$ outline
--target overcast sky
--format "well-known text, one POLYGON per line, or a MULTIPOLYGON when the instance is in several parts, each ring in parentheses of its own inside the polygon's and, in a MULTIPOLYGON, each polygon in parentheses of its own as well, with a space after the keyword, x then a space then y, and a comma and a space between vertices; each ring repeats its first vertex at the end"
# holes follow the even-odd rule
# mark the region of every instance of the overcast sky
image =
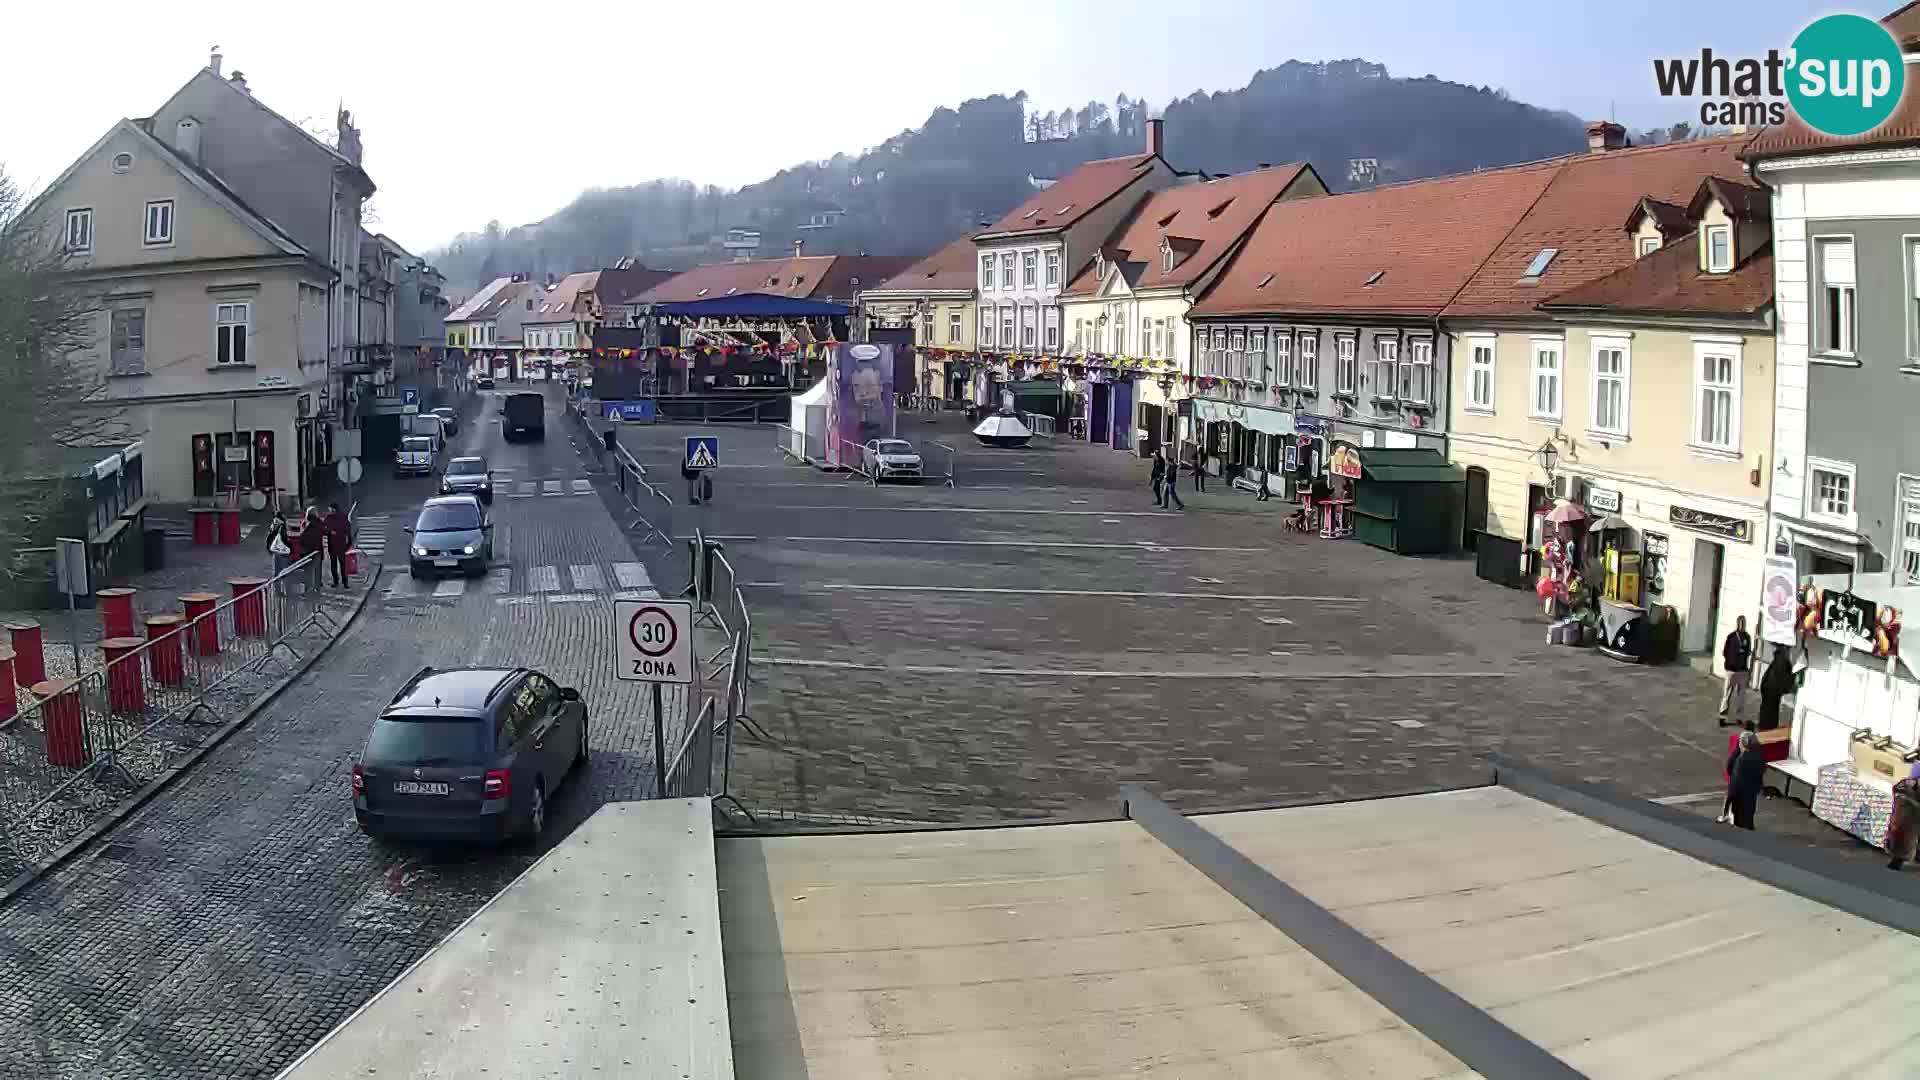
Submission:
POLYGON ((870 146, 968 98, 1026 90, 1042 111, 1128 93, 1160 107, 1176 95, 1242 87, 1254 71, 1286 61, 1366 57, 1394 73, 1505 87, 1518 100, 1643 127, 1694 118, 1690 108, 1657 99, 1649 63, 1655 55, 1695 55, 1704 44, 1735 56, 1786 46, 1805 21, 1832 9, 1780 0, 1743 0, 1734 19, 1725 6, 1658 0, 1467 0, 1450 6, 1410 0, 1021 0, 1015 3, 762 3, 757 0, 474 4, 338 1, 316 5, 93 1, 79 20, 61 4, 25 3, 8 12, 9 56, 0 73, 0 164, 29 190, 52 181, 118 118, 150 114, 220 46, 227 71, 244 70, 255 95, 289 118, 331 128, 337 101, 346 103, 362 130, 380 230, 418 251, 496 218, 509 225, 539 220, 583 189, 674 176, 732 187, 756 181, 789 164, 870 146))

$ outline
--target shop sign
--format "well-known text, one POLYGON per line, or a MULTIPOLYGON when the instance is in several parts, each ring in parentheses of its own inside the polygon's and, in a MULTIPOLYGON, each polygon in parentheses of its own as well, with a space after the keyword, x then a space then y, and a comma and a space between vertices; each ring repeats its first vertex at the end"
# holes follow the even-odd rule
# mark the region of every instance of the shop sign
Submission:
POLYGON ((1663 534, 1647 532, 1643 534, 1643 560, 1642 569, 1644 589, 1649 596, 1664 596, 1665 570, 1669 553, 1669 538, 1663 534))
POLYGON ((1799 609, 1802 631, 1811 631, 1822 639, 1883 658, 1898 656, 1901 614, 1898 609, 1872 601, 1846 590, 1825 590, 1809 584, 1803 588, 1799 609))
POLYGON ((1749 520, 1711 513, 1677 505, 1670 507, 1669 519, 1671 523, 1681 527, 1745 543, 1751 542, 1751 526, 1749 520))
POLYGON ((1284 446, 1284 472, 1295 473, 1299 471, 1300 448, 1297 444, 1290 442, 1284 446))
POLYGON ((1295 415, 1293 419, 1294 430, 1298 433, 1325 434, 1328 429, 1328 423, 1325 418, 1314 416, 1295 415))
POLYGON ((1763 574, 1761 636, 1764 641, 1775 644, 1790 646, 1797 644, 1796 620, 1798 613, 1797 567, 1793 559, 1771 556, 1766 559, 1763 574))
POLYGON ((1586 504, 1589 509, 1598 513, 1607 514, 1619 513, 1622 503, 1620 490, 1588 487, 1586 493, 1586 504))
POLYGON ((1351 444, 1336 443, 1328 463, 1328 470, 1332 475, 1349 479, 1360 479, 1363 473, 1361 460, 1357 450, 1351 444))

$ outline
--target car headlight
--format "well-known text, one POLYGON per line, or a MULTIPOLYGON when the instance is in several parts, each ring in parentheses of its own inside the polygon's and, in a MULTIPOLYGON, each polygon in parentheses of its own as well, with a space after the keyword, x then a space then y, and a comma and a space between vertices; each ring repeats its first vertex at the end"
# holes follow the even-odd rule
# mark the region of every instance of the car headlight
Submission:
POLYGON ((417 545, 412 548, 412 554, 417 557, 425 557, 427 554, 427 549, 422 546, 417 545))
POLYGON ((476 550, 476 545, 472 544, 466 544, 463 549, 463 554, 468 555, 473 555, 476 550))

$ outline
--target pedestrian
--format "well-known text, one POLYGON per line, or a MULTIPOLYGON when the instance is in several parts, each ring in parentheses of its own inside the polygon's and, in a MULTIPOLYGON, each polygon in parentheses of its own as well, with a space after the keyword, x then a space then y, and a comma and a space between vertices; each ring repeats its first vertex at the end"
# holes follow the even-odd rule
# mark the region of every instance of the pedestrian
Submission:
POLYGON ((1727 793, 1727 806, 1734 826, 1750 831, 1754 829, 1754 815, 1762 789, 1767 765, 1756 732, 1744 730, 1740 733, 1737 749, 1728 759, 1727 773, 1729 777, 1727 793))
POLYGON ((1168 508, 1184 511, 1184 502, 1178 494, 1178 483, 1179 469, 1177 457, 1170 456, 1167 462, 1167 467, 1163 482, 1164 505, 1168 508))
POLYGON ((1264 470, 1255 489, 1255 501, 1269 501, 1271 494, 1268 481, 1270 477, 1264 470))
POLYGON ((274 591, 283 596, 286 592, 286 583, 280 578, 290 564, 292 550, 288 537, 288 524, 283 512, 276 507, 270 523, 268 534, 268 549, 272 558, 274 591))
POLYGON ((1155 506, 1165 507, 1166 503, 1164 492, 1164 485, 1167 468, 1166 456, 1163 449, 1156 449, 1153 455, 1150 480, 1155 506))
POLYGON ((1196 444, 1192 467, 1193 471, 1194 491, 1205 492, 1206 464, 1208 453, 1204 444, 1196 444))
POLYGON ((1779 727, 1781 702, 1783 697, 1796 688, 1788 647, 1776 646, 1768 666, 1763 673, 1760 682, 1760 701, 1757 728, 1761 730, 1771 730, 1779 727))
POLYGON ((345 555, 352 542, 352 523, 337 503, 332 503, 323 523, 325 548, 333 585, 337 588, 345 588, 349 582, 345 564, 345 555))
POLYGON ((694 469, 690 462, 683 462, 681 472, 687 486, 687 497, 690 505, 700 505, 702 501, 702 470, 694 469))
POLYGON ((1719 714, 1719 726, 1738 722, 1745 700, 1753 647, 1751 637, 1746 628, 1745 615, 1737 617, 1735 629, 1723 641, 1722 660, 1725 671, 1725 684, 1719 714))
POLYGON ((1891 814, 1884 840, 1884 845, 1889 856, 1887 868, 1897 871, 1916 857, 1916 849, 1920 847, 1920 763, 1916 763, 1910 771, 1909 777, 1894 784, 1891 814))
POLYGON ((325 530, 323 520, 317 505, 309 505, 303 514, 300 532, 302 558, 305 564, 305 592, 309 595, 320 593, 323 585, 324 539, 325 530))

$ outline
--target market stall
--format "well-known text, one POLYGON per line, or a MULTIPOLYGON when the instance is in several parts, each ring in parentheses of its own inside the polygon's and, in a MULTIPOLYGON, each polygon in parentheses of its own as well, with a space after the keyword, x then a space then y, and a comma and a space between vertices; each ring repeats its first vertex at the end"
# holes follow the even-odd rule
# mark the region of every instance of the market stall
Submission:
POLYGON ((1357 451, 1361 474, 1354 486, 1354 536, 1365 543, 1400 554, 1435 554, 1453 551, 1459 544, 1465 475, 1437 450, 1412 448, 1367 448, 1357 451))

